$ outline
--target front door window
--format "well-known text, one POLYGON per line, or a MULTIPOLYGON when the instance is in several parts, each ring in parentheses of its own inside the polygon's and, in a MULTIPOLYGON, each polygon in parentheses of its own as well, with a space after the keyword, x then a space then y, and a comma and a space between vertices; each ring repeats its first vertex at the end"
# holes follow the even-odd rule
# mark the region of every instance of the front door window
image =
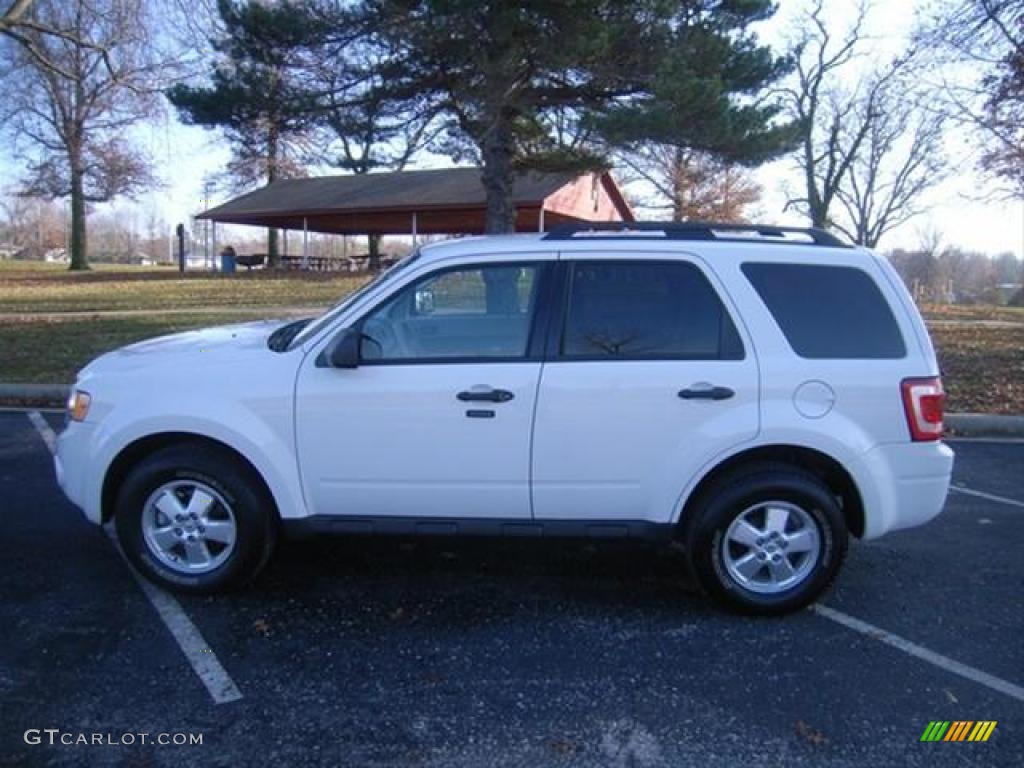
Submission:
POLYGON ((363 340, 361 354, 365 362, 492 360, 515 360, 526 356, 538 284, 536 265, 498 265, 462 267, 431 275, 407 287, 368 315, 362 325, 363 340))

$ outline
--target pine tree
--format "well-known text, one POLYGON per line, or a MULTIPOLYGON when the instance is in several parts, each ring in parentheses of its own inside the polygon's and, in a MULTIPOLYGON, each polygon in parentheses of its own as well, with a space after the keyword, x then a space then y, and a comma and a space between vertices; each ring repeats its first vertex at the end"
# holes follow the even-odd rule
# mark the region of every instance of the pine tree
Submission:
POLYGON ((472 157, 480 163, 487 200, 487 232, 514 231, 515 213, 510 194, 514 171, 519 167, 602 166, 606 149, 648 141, 691 147, 735 162, 758 163, 790 147, 790 126, 773 124, 778 109, 755 98, 785 72, 786 64, 757 43, 748 26, 771 15, 775 8, 769 0, 525 0, 364 0, 354 11, 377 51, 375 70, 380 82, 376 95, 417 110, 433 108, 446 129, 437 147, 456 158, 472 157), (554 111, 569 113, 596 138, 594 143, 568 152, 560 145, 545 151, 537 139, 554 111))
MULTIPOLYGON (((230 170, 240 185, 251 185, 262 181, 269 182, 302 173, 294 147, 309 127, 316 100, 304 78, 310 52, 314 50, 324 29, 307 2, 284 2, 272 5, 255 1, 239 3, 229 0, 218 0, 218 10, 224 29, 224 37, 211 41, 212 46, 223 58, 214 65, 209 85, 195 86, 179 84, 166 93, 186 123, 222 129, 231 143, 234 155, 230 170)), ((278 259, 277 231, 272 229, 268 231, 268 263, 275 267, 278 259)))

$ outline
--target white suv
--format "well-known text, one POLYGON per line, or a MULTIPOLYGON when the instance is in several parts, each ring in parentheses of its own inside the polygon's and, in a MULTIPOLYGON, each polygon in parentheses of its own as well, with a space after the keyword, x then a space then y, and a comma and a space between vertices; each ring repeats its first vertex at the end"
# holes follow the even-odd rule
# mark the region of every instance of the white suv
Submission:
POLYGON ((954 454, 942 441, 943 396, 936 359, 923 322, 895 272, 884 259, 816 230, 718 225, 570 225, 545 234, 460 239, 425 247, 314 321, 250 324, 180 334, 128 346, 97 359, 79 374, 56 459, 57 478, 67 495, 96 524, 113 520, 126 555, 150 579, 181 591, 206 592, 249 581, 266 563, 281 529, 367 533, 612 537, 663 537, 681 542, 703 587, 734 608, 757 613, 789 612, 814 600, 837 574, 851 534, 864 539, 926 522, 940 512, 948 489, 954 454))

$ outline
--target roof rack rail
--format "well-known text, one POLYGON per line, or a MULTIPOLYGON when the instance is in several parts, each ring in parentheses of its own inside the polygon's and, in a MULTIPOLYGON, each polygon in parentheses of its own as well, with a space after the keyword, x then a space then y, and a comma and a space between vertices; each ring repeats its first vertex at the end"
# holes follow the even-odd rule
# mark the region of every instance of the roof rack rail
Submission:
POLYGON ((705 222, 670 222, 645 221, 641 222, 582 222, 562 224, 552 228, 545 236, 543 240, 570 240, 580 235, 590 238, 607 239, 625 236, 654 239, 755 242, 800 245, 812 245, 850 248, 849 244, 820 228, 807 228, 767 225, 705 222))

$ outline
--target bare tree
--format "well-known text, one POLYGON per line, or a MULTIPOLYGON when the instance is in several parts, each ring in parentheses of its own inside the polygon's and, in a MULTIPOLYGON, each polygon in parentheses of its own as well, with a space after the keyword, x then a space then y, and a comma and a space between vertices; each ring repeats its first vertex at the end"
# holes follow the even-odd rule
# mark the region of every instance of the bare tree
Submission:
POLYGON ((803 181, 804 195, 788 200, 787 207, 794 206, 806 212, 812 226, 826 227, 832 224, 831 210, 842 186, 881 112, 882 94, 892 80, 902 73, 913 54, 899 57, 876 69, 872 76, 863 78, 853 87, 844 86, 844 76, 863 54, 868 8, 867 0, 859 0, 855 19, 838 38, 824 19, 825 0, 817 0, 799 20, 797 34, 790 51, 796 65, 791 85, 782 90, 788 114, 797 124, 800 134, 800 144, 797 157, 803 181))
POLYGON ((762 191, 747 169, 712 157, 704 153, 682 147, 649 143, 619 156, 621 166, 625 169, 627 176, 647 182, 655 190, 656 200, 640 200, 640 207, 670 209, 673 221, 698 220, 729 222, 746 222, 745 209, 759 201, 762 191))
POLYGON ((160 108, 155 94, 168 65, 151 39, 143 0, 42 0, 34 5, 35 18, 48 27, 71 31, 65 36, 53 36, 33 29, 23 32, 47 62, 58 62, 54 68, 20 46, 8 51, 11 71, 5 78, 7 128, 22 148, 28 169, 24 193, 49 198, 71 197, 71 269, 88 269, 86 226, 87 205, 149 188, 154 184, 147 159, 124 138, 127 127, 151 116, 160 108))
MULTIPOLYGON (((839 180, 836 195, 844 215, 832 217, 832 224, 856 243, 875 248, 884 234, 923 213, 922 194, 948 176, 948 167, 943 153, 944 115, 931 111, 917 99, 906 81, 898 78, 890 81, 889 87, 876 94, 875 117, 864 115, 864 111, 873 108, 869 103, 856 105, 857 119, 853 121, 855 131, 866 125, 867 130, 857 154, 853 156, 845 177, 839 180)), ((847 144, 856 141, 854 137, 847 137, 847 144)))
POLYGON ((998 192, 1007 196, 1024 197, 1024 0, 953 0, 935 6, 935 12, 925 19, 919 34, 922 44, 931 51, 936 65, 933 69, 942 76, 941 84, 950 117, 969 128, 980 143, 979 166, 1002 185, 998 192))

